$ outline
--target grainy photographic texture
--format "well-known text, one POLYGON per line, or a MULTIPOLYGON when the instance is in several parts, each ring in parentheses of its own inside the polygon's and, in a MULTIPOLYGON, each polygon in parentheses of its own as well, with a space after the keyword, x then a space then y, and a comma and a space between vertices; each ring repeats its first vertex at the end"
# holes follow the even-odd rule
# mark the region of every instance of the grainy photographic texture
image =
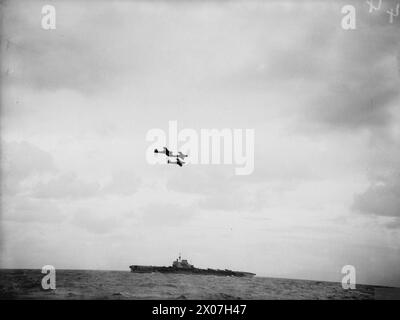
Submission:
POLYGON ((375 299, 399 297, 400 277, 400 22, 398 0, 338 1, 192 1, 18 0, 1 2, 1 128, 0 299, 375 299))

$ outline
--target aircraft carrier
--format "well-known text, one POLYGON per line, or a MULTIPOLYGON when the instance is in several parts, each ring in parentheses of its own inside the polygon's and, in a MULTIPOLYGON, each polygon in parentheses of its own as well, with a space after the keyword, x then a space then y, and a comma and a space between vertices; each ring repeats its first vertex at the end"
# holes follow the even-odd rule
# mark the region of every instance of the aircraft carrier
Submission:
POLYGON ((226 269, 223 270, 219 269, 209 269, 211 268, 203 269, 197 268, 190 264, 188 262, 186 259, 181 259, 181 255, 179 258, 173 261, 172 266, 150 266, 132 265, 130 266, 131 272, 138 273, 148 273, 157 272, 164 273, 187 274, 209 275, 224 276, 247 277, 252 277, 256 275, 254 273, 238 271, 234 271, 226 269))

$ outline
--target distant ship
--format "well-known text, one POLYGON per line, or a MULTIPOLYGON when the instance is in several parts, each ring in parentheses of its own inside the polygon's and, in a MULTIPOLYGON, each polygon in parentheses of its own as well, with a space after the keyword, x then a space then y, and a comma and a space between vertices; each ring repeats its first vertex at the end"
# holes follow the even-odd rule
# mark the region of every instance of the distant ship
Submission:
POLYGON ((188 262, 186 259, 181 259, 181 255, 179 258, 172 262, 172 266, 150 266, 132 265, 130 266, 131 272, 138 273, 149 273, 156 272, 165 273, 188 274, 210 275, 223 276, 248 277, 252 277, 256 275, 254 273, 238 271, 234 271, 226 269, 225 270, 217 269, 209 269, 211 268, 203 269, 197 268, 190 264, 188 262))

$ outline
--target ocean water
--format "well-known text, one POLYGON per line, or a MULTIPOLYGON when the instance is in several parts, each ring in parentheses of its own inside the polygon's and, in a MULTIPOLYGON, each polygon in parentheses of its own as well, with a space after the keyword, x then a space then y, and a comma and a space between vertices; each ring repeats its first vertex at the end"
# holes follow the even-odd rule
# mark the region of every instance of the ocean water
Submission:
POLYGON ((157 273, 139 274, 126 271, 63 270, 56 270, 56 290, 42 290, 41 281, 44 275, 41 270, 23 269, 14 270, 4 269, 0 271, 0 299, 215 299, 219 300, 230 299, 375 299, 375 290, 380 287, 359 284, 355 290, 346 290, 342 289, 341 283, 259 277, 249 278, 223 277, 204 275, 165 274, 157 273))

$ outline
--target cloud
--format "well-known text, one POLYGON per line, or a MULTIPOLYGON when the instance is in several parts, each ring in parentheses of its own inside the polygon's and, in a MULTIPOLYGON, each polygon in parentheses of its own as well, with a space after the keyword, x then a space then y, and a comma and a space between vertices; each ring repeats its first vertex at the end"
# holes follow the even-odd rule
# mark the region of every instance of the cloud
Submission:
POLYGON ((2 38, 5 39, 6 47, 4 54, 7 58, 6 63, 13 71, 10 77, 5 78, 7 83, 20 84, 41 90, 54 90, 66 88, 82 92, 89 93, 106 83, 110 84, 110 78, 114 78, 117 69, 116 64, 112 62, 108 40, 109 34, 106 28, 102 28, 103 37, 97 37, 87 25, 93 23, 98 19, 106 18, 108 10, 103 6, 89 5, 80 7, 56 1, 55 5, 57 16, 57 29, 46 33, 40 27, 40 13, 43 5, 43 1, 34 1, 27 3, 20 1, 11 2, 7 1, 4 6, 4 27, 2 31, 2 38), (92 46, 88 38, 97 38, 97 47, 92 46), (38 16, 30 13, 38 11, 38 16), (13 28, 16 24, 19 28, 13 28))
MULTIPOLYGON (((279 103, 285 117, 296 117, 298 128, 315 128, 323 132, 334 129, 347 130, 386 127, 393 122, 391 115, 393 108, 398 108, 400 80, 399 74, 400 36, 396 24, 388 27, 388 23, 375 24, 372 16, 363 8, 356 6, 359 26, 354 32, 347 32, 340 28, 340 2, 319 8, 315 2, 308 2, 309 7, 302 5, 295 8, 299 10, 295 22, 282 21, 282 28, 285 28, 285 37, 277 37, 271 36, 263 40, 259 27, 254 32, 260 39, 256 54, 247 63, 223 78, 224 88, 233 89, 262 94, 267 91, 266 98, 271 98, 273 93, 280 92, 279 103), (286 103, 284 95, 294 98, 286 103), (305 8, 314 10, 315 14, 310 14, 305 8), (301 28, 289 28, 293 25, 301 26, 301 28), (309 18, 302 20, 301 13, 309 18)), ((272 28, 268 23, 256 22, 268 30, 272 28)), ((264 109, 269 110, 268 103, 264 109)))
POLYGON ((36 198, 42 198, 65 199, 75 199, 92 197, 98 195, 100 192, 100 185, 95 182, 88 182, 81 180, 76 174, 70 173, 66 173, 68 174, 63 174, 51 179, 47 182, 37 184, 32 191, 32 196, 36 198))
MULTIPOLYGON (((238 90, 243 95, 263 91, 272 96, 276 90, 280 96, 290 93, 290 105, 280 107, 303 122, 303 126, 314 126, 320 128, 358 129, 368 127, 382 127, 391 122, 391 110, 398 96, 399 78, 398 70, 399 34, 395 25, 388 29, 387 24, 375 24, 368 13, 362 14, 362 8, 357 9, 363 26, 352 32, 345 32, 339 25, 341 3, 322 5, 312 2, 288 7, 277 3, 269 4, 242 4, 230 3, 223 6, 212 4, 203 5, 196 2, 191 7, 134 3, 129 5, 107 6, 105 2, 80 8, 70 4, 56 3, 60 13, 57 30, 45 33, 39 28, 33 28, 37 23, 30 13, 41 8, 41 2, 34 2, 28 6, 9 2, 6 7, 5 26, 19 25, 18 29, 6 28, 5 35, 15 39, 8 52, 13 64, 20 66, 7 81, 53 91, 64 88, 85 93, 93 92, 102 93, 104 88, 111 91, 117 83, 130 83, 134 89, 143 88, 145 93, 151 87, 165 88, 169 92, 176 89, 173 85, 178 81, 194 84, 199 88, 210 90, 221 89, 238 90), (277 27, 283 29, 286 36, 266 32, 277 27), (276 16, 284 11, 288 14, 280 15, 278 26, 276 16), (99 23, 106 17, 108 24, 99 23), (180 27, 183 23, 186 27, 183 32, 180 27), (153 12, 164 12, 160 16, 153 12), (199 11, 190 10, 195 6, 199 11)), ((255 108, 255 101, 249 101, 247 108, 255 108)))
POLYGON ((59 223, 65 219, 66 215, 60 211, 59 206, 55 203, 51 201, 46 201, 39 199, 31 199, 24 196, 17 196, 11 200, 9 199, 3 200, 3 210, 4 208, 2 219, 5 221, 14 221, 24 223, 34 222, 43 223, 59 223))
POLYGON ((400 172, 387 177, 382 181, 373 182, 364 193, 356 195, 353 204, 353 209, 362 213, 380 216, 393 217, 400 218, 400 172))
POLYGON ((142 181, 134 174, 130 172, 119 171, 119 172, 113 174, 111 181, 102 187, 96 182, 83 180, 74 173, 65 173, 52 178, 46 182, 41 182, 32 187, 32 196, 36 198, 63 199, 80 199, 98 197, 105 195, 119 195, 128 196, 138 191, 142 181))
POLYGON ((99 234, 106 234, 111 232, 116 229, 119 225, 119 218, 115 214, 109 213, 105 214, 100 211, 96 213, 90 210, 93 209, 81 209, 73 216, 72 223, 77 226, 83 228, 92 233, 99 234))
POLYGON ((396 105, 395 101, 399 98, 399 89, 400 84, 396 58, 400 51, 398 30, 394 27, 390 28, 383 26, 373 26, 367 20, 364 28, 359 28, 356 33, 347 33, 340 29, 324 36, 335 38, 335 42, 329 42, 330 51, 327 47, 322 50, 311 50, 308 59, 321 62, 320 70, 316 71, 319 80, 310 83, 319 89, 307 105, 307 117, 310 121, 314 121, 332 128, 355 130, 362 128, 368 128, 385 127, 391 123, 391 110, 396 105), (324 57, 320 56, 321 52, 327 53, 324 57))
POLYGON ((222 167, 217 168, 214 166, 196 166, 194 167, 188 167, 183 178, 181 174, 177 173, 170 177, 167 181, 167 187, 169 190, 186 193, 204 195, 209 195, 224 191, 228 192, 233 186, 231 182, 236 177, 230 172, 232 168, 222 167))
POLYGON ((390 229, 400 229, 400 219, 393 219, 393 220, 387 223, 386 226, 390 229))
POLYGON ((102 188, 102 192, 105 194, 109 194, 126 195, 126 196, 131 195, 136 192, 137 192, 141 184, 141 179, 135 174, 131 172, 127 171, 119 171, 113 174, 111 181, 102 188))
POLYGON ((188 194, 195 198, 195 202, 198 208, 208 210, 235 211, 251 211, 259 208, 262 202, 258 196, 259 192, 258 187, 254 182, 259 182, 256 180, 241 176, 235 176, 231 166, 197 166, 193 168, 188 167, 184 177, 179 174, 172 175, 167 181, 167 189, 184 194, 188 194))
POLYGON ((399 80, 390 76, 395 65, 391 64, 385 66, 379 65, 383 59, 379 58, 375 66, 367 66, 368 71, 360 72, 355 76, 349 76, 335 83, 329 83, 321 92, 312 105, 316 107, 310 108, 309 119, 315 120, 332 128, 347 129, 352 130, 362 128, 372 128, 386 127, 391 123, 392 117, 391 111, 399 96, 399 89, 400 84, 399 80))
POLYGON ((48 173, 53 173, 57 171, 54 161, 50 153, 46 152, 32 144, 25 141, 20 142, 2 142, 2 153, 3 157, 2 164, 2 169, 3 191, 8 194, 15 194, 21 191, 22 183, 30 178, 39 176, 48 173))
POLYGON ((6 195, 15 195, 26 192, 34 198, 43 199, 79 199, 105 195, 130 195, 138 191, 141 184, 140 178, 135 174, 129 171, 122 171, 114 172, 110 181, 101 187, 99 183, 91 181, 86 181, 79 177, 76 173, 68 172, 60 173, 51 154, 26 141, 18 142, 3 142, 2 147, 3 160, 2 171, 2 192, 6 195))
POLYGON ((400 161, 399 163, 400 155, 399 143, 400 139, 399 122, 400 111, 396 114, 393 114, 393 127, 389 130, 383 133, 379 130, 375 130, 369 135, 367 148, 365 153, 361 156, 363 164, 367 169, 365 174, 369 184, 363 189, 355 194, 351 208, 354 211, 371 217, 382 218, 383 225, 389 228, 396 229, 400 224, 400 161))
POLYGON ((143 208, 142 222, 146 225, 157 226, 172 226, 181 225, 191 220, 195 216, 196 210, 194 207, 188 206, 183 206, 178 204, 164 203, 153 203, 155 204, 150 204, 143 208))
POLYGON ((253 198, 249 197, 249 192, 247 191, 245 192, 238 191, 234 193, 229 193, 223 194, 221 193, 204 197, 205 198, 200 199, 198 204, 200 208, 207 210, 217 210, 233 212, 239 211, 243 211, 248 212, 254 209, 255 203, 253 198))

